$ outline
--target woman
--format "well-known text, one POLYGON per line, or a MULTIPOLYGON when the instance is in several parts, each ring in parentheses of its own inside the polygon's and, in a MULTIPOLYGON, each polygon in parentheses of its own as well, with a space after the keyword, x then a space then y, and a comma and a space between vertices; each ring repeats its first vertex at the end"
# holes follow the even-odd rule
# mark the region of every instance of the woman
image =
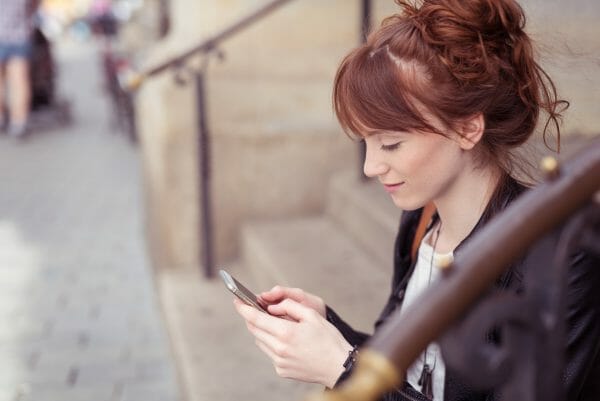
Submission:
MULTIPOLYGON (((536 62, 530 39, 524 31, 525 18, 521 8, 514 0, 424 0, 420 6, 397 0, 402 12, 387 19, 368 39, 367 43, 352 51, 339 67, 334 86, 334 107, 339 120, 345 131, 366 143, 365 174, 379 180, 396 205, 404 211, 395 248, 394 276, 389 300, 376 324, 376 329, 395 310, 405 308, 437 278, 436 259, 452 257, 469 237, 526 189, 515 177, 519 166, 511 152, 533 135, 541 112, 547 113, 543 135, 551 124, 560 138, 558 121, 565 102, 558 100, 553 83, 536 62), (436 211, 414 257, 411 248, 424 205, 434 203, 436 211)), ((270 316, 236 302, 236 308, 245 320, 258 345, 272 360, 279 375, 298 380, 320 383, 330 388, 345 379, 349 372, 348 363, 368 336, 349 327, 317 296, 298 289, 277 287, 260 295, 271 314, 285 319, 270 316)), ((569 337, 568 369, 570 373, 566 379, 570 400, 587 400, 592 368, 599 372, 600 300, 593 287, 600 284, 599 273, 584 287, 585 302, 572 306, 569 337)), ((485 400, 494 398, 493 393, 477 393, 466 388, 445 366, 437 344, 431 344, 407 372, 407 382, 402 390, 385 395, 384 400, 404 400, 407 391, 413 399, 456 400, 485 400)), ((518 288, 518 276, 509 272, 498 283, 502 289, 518 288)), ((590 272, 595 261, 585 257, 577 268, 590 272)))

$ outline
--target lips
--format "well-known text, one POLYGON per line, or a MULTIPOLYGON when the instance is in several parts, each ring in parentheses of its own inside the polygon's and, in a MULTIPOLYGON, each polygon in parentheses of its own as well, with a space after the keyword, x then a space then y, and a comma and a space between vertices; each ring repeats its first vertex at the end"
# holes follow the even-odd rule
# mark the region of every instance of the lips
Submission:
POLYGON ((396 191, 398 188, 404 184, 404 182, 399 182, 401 183, 387 184, 383 183, 384 188, 388 193, 392 193, 396 191))

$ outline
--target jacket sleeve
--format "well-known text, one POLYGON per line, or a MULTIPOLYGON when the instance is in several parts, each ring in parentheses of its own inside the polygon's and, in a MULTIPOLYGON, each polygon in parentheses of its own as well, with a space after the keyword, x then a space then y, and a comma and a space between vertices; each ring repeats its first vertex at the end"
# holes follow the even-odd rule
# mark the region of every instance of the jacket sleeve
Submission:
POLYGON ((587 399, 584 394, 590 395, 590 386, 598 382, 599 377, 591 377, 600 373, 600 258, 590 253, 579 252, 571 260, 568 275, 568 284, 566 297, 567 303, 567 327, 566 338, 567 342, 566 357, 566 366, 564 377, 568 399, 576 400, 587 399))
POLYGON ((338 329, 343 336, 351 345, 359 347, 363 345, 370 336, 368 334, 355 330, 347 323, 332 309, 328 306, 326 306, 326 319, 338 329))

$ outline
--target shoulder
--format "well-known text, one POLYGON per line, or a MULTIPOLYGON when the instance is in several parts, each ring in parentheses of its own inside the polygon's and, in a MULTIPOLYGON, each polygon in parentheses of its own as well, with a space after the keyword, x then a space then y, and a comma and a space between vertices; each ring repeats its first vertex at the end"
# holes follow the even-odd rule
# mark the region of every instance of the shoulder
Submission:
POLYGON ((546 271, 552 270, 562 277, 570 293, 569 298, 589 301, 593 300, 600 312, 600 292, 594 289, 600 288, 600 261, 600 254, 593 244, 593 238, 597 238, 600 221, 600 206, 592 205, 588 208, 578 212, 537 240, 505 273, 498 282, 503 287, 510 287, 517 290, 522 289, 527 276, 544 275, 546 271))

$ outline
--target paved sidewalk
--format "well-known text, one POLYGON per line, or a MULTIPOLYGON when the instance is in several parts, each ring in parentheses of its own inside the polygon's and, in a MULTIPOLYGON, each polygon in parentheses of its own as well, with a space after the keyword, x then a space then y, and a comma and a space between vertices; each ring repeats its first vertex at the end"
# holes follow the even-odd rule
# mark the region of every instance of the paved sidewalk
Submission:
POLYGON ((62 92, 72 102, 74 123, 67 128, 50 130, 32 135, 22 144, 2 135, 0 141, 0 401, 153 401, 180 401, 178 382, 143 240, 141 178, 137 152, 124 137, 109 133, 109 106, 102 94, 95 45, 67 43, 55 49, 60 66, 62 92))

